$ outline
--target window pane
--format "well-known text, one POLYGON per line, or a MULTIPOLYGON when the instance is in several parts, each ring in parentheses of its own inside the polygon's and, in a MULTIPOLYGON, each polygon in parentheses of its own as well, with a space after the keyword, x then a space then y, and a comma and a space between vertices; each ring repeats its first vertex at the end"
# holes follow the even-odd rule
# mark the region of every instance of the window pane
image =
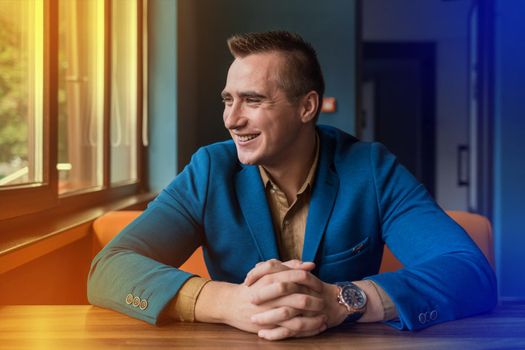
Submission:
POLYGON ((101 186, 103 181, 103 134, 104 62, 104 0, 59 0, 59 90, 58 95, 59 111, 58 122, 59 126, 58 151, 59 193, 64 193, 72 191, 101 186))
POLYGON ((137 45, 138 35, 138 17, 137 0, 117 0, 112 2, 112 50, 111 55, 112 59, 111 72, 111 184, 133 181, 137 179, 137 103, 138 99, 137 92, 137 79, 138 49, 137 45))
POLYGON ((42 167, 43 147, 42 132, 43 118, 43 2, 38 0, 0 0, 0 186, 43 182, 43 174, 42 167))

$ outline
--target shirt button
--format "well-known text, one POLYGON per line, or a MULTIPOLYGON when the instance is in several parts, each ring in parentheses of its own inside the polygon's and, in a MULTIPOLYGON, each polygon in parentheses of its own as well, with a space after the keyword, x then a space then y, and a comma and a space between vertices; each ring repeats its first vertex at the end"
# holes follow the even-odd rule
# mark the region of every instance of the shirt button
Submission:
POLYGON ((276 192, 275 189, 271 188, 273 189, 270 189, 270 192, 273 194, 276 192))
POLYGON ((430 314, 430 319, 433 321, 437 319, 438 314, 436 310, 433 310, 430 314))
POLYGON ((284 220, 284 224, 285 226, 289 225, 289 220, 284 220))
POLYGON ((145 310, 148 306, 148 304, 147 300, 143 299, 142 299, 140 303, 139 309, 140 308, 141 310, 145 310))
POLYGON ((131 305, 133 301, 134 296, 132 294, 128 294, 126 297, 125 302, 126 300, 126 304, 131 305))
POLYGON ((140 305, 140 301, 141 301, 139 297, 137 296, 135 296, 133 300, 133 305, 134 307, 138 307, 140 305))
POLYGON ((423 324, 425 324, 427 321, 425 313, 420 313, 418 318, 420 323, 423 324))

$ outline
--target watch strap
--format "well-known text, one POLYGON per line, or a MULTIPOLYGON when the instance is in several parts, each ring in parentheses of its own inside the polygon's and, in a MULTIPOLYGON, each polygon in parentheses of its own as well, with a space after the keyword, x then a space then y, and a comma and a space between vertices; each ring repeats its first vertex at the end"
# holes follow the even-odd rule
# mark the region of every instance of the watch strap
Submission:
MULTIPOLYGON (((366 310, 366 306, 364 311, 359 311, 355 310, 347 316, 343 322, 344 323, 351 323, 355 322, 361 318, 364 314, 365 309, 366 310)), ((350 285, 352 285, 362 291, 362 289, 358 286, 352 282, 348 281, 344 281, 346 282, 336 282, 335 285, 339 287, 342 290, 343 287, 350 285)))
POLYGON ((362 312, 353 312, 347 316, 343 322, 344 323, 352 323, 357 321, 362 317, 364 313, 362 312))

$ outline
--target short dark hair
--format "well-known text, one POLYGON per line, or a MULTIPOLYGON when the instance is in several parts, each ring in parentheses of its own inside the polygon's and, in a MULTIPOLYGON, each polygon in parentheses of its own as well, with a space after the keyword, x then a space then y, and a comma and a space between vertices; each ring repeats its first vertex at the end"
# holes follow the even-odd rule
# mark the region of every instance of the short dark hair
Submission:
POLYGON ((228 46, 231 53, 235 58, 242 58, 251 54, 270 52, 274 51, 283 53, 283 57, 285 60, 285 66, 283 71, 279 73, 279 82, 290 101, 294 101, 312 91, 316 91, 319 96, 318 110, 316 112, 316 121, 320 112, 325 86, 322 72, 315 49, 298 34, 285 31, 269 31, 267 32, 254 32, 234 35, 227 40, 228 46))

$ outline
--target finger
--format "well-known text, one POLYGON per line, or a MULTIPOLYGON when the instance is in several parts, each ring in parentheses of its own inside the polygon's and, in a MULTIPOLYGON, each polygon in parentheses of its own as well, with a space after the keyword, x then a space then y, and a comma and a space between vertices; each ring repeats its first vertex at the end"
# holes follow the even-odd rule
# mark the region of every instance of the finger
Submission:
POLYGON ((280 261, 276 259, 272 259, 257 264, 251 271, 249 271, 245 279, 244 284, 248 286, 252 285, 254 283, 262 277, 268 274, 287 270, 291 269, 280 261))
POLYGON ((306 337, 313 336, 324 332, 327 328, 328 327, 325 322, 319 329, 314 330, 310 331, 300 332, 295 335, 295 337, 306 337))
POLYGON ((304 313, 299 310, 289 307, 279 307, 256 314, 251 317, 252 322, 260 326, 274 326, 278 325, 297 331, 306 331, 320 328, 328 320, 325 314, 314 313, 310 312, 304 313))
POLYGON ((324 286, 323 282, 316 277, 311 273, 307 271, 299 270, 287 270, 274 273, 265 277, 270 283, 285 282, 293 282, 305 286, 318 293, 322 293, 324 286))
POLYGON ((327 317, 323 314, 313 317, 308 317, 298 316, 282 322, 278 325, 290 329, 298 334, 298 333, 315 331, 320 329, 325 323, 326 325, 327 317))
POLYGON ((270 260, 258 263, 255 266, 252 270, 248 272, 244 282, 247 286, 250 286, 262 277, 268 274, 284 271, 291 269, 298 269, 308 271, 312 271, 315 267, 315 263, 311 262, 303 262, 299 260, 295 259, 284 262, 282 262, 276 259, 270 259, 270 260))
POLYGON ((287 306, 303 311, 316 311, 318 312, 324 310, 324 299, 305 294, 298 294, 296 293, 279 298, 272 301, 266 304, 264 304, 274 308, 277 307, 287 306))
POLYGON ((252 293, 251 298, 251 302, 256 305, 264 303, 274 299, 288 295, 297 293, 304 294, 313 294, 308 288, 297 283, 291 282, 277 282, 255 289, 252 293))
POLYGON ((293 331, 287 328, 283 327, 275 327, 277 328, 269 329, 262 329, 258 331, 258 336, 265 339, 270 340, 279 340, 289 338, 294 336, 295 334, 293 331))
POLYGON ((292 269, 297 268, 302 265, 302 261, 298 259, 293 259, 289 260, 282 262, 282 264, 287 266, 292 269))
POLYGON ((289 320, 299 315, 303 311, 286 306, 275 308, 256 314, 251 317, 251 321, 256 324, 262 326, 271 325, 275 325, 281 322, 289 320))
POLYGON ((300 269, 304 270, 309 271, 313 270, 315 267, 315 263, 311 262, 305 262, 295 259, 281 263, 286 266, 287 266, 292 269, 300 269))
POLYGON ((304 337, 313 336, 325 331, 328 326, 324 325, 318 329, 313 330, 309 331, 300 332, 296 332, 285 327, 278 327, 271 329, 265 329, 259 330, 258 335, 260 337, 269 340, 279 340, 288 338, 293 337, 304 337))

